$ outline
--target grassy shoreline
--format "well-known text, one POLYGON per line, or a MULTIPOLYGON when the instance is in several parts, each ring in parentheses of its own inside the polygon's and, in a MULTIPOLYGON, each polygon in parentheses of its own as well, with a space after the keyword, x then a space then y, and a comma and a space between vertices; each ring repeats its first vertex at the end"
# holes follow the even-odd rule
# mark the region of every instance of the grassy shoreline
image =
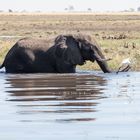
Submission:
MULTIPOLYGON (((0 27, 0 62, 1 64, 5 56, 9 49, 13 46, 15 42, 21 38, 26 37, 32 37, 43 38, 54 37, 60 34, 75 33, 89 34, 93 39, 94 37, 101 48, 103 52, 106 57, 113 58, 109 63, 109 65, 113 70, 118 68, 118 66, 124 58, 130 57, 133 61, 132 68, 133 71, 140 71, 140 13, 133 13, 46 13, 27 13, 29 14, 23 13, 0 13, 0 20, 1 18, 0 27), (10 38, 2 36, 16 36, 10 38)), ((83 69, 94 70, 94 69, 98 70, 99 69, 98 65, 87 62, 87 64, 79 68, 83 69)))

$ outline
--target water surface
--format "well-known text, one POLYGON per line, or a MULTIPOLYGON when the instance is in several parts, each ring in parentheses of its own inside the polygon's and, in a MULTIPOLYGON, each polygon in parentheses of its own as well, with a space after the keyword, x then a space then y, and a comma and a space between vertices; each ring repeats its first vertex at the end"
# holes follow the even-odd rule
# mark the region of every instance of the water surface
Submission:
POLYGON ((7 74, 0 72, 0 111, 1 109, 0 118, 0 140, 64 140, 91 140, 95 139, 102 140, 106 139, 133 140, 140 140, 140 73, 136 72, 104 74, 101 72, 96 72, 88 71, 86 72, 78 72, 74 74, 7 74))

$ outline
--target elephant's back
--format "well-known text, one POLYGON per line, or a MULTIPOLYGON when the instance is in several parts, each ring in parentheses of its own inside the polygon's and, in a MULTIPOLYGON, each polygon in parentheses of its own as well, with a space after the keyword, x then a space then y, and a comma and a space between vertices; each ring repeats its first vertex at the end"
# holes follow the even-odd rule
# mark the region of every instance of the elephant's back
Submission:
POLYGON ((20 47, 24 48, 28 48, 32 50, 36 50, 37 49, 38 50, 39 49, 47 51, 45 50, 48 50, 52 45, 53 47, 54 41, 54 39, 45 39, 31 38, 25 38, 21 39, 14 45, 18 48, 22 48, 20 47))

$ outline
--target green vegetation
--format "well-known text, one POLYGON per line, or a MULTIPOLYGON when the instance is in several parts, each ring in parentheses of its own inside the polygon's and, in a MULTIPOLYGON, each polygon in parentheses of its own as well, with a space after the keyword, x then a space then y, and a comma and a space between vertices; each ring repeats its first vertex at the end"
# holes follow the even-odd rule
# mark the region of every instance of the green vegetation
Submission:
MULTIPOLYGON (((17 14, 11 13, 13 14, 7 14, 1 13, 0 16, 1 21, 0 24, 0 63, 2 63, 4 57, 8 51, 18 39, 25 37, 37 37, 50 38, 58 35, 59 34, 76 33, 89 34, 93 39, 94 37, 101 48, 104 54, 108 58, 114 59, 108 62, 111 69, 117 69, 119 65, 124 58, 130 57, 133 62, 132 66, 132 70, 139 71, 140 69, 140 13, 133 13, 125 14, 127 13, 109 14, 83 14, 77 13, 69 14, 71 13, 65 14, 64 13, 58 14, 17 14), (7 38, 1 36, 16 36, 7 38)), ((82 69, 99 69, 98 65, 88 62, 87 64, 79 68, 82 69)))

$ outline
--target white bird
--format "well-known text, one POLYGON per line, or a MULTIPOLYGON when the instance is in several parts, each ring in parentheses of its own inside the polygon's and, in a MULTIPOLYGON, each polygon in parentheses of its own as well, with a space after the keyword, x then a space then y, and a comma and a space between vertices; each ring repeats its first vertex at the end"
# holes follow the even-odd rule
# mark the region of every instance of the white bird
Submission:
POLYGON ((124 59, 121 63, 121 64, 125 65, 123 64, 127 65, 126 64, 128 65, 131 64, 131 59, 129 58, 124 59))
POLYGON ((131 59, 129 58, 127 58, 122 61, 118 70, 117 73, 120 72, 126 72, 131 68, 130 64, 131 66, 131 59))

